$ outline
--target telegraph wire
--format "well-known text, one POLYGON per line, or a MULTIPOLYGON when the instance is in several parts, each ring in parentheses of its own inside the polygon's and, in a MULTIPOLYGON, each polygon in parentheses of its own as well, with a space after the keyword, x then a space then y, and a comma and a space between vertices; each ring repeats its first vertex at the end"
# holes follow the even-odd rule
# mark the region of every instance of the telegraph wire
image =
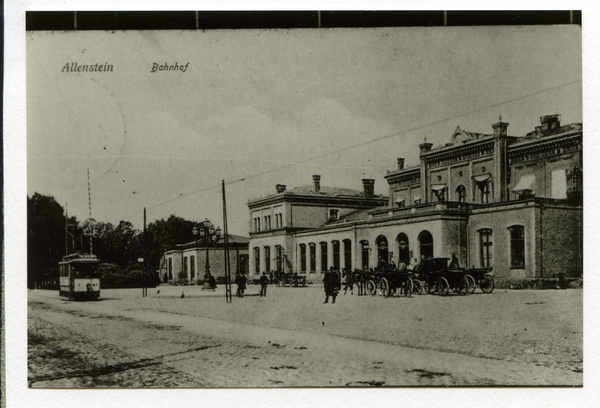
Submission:
MULTIPOLYGON (((282 170, 294 166, 307 164, 309 162, 335 154, 343 152, 384 140, 413 132, 454 119, 475 113, 481 112, 492 108, 519 101, 582 82, 582 80, 576 80, 543 90, 493 104, 456 115, 450 116, 408 129, 378 137, 367 141, 324 153, 311 157, 299 162, 290 163, 273 169, 257 173, 230 181, 225 183, 225 185, 231 185, 235 184, 282 170)), ((176 197, 153 206, 148 209, 154 209, 188 196, 219 188, 219 184, 186 193, 181 193, 176 197)))

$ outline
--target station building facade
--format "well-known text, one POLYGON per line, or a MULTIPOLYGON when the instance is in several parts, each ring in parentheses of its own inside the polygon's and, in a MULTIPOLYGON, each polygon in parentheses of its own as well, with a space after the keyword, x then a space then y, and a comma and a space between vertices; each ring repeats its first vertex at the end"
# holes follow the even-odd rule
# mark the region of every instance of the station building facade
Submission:
MULTIPOLYGON (((315 194, 316 187, 301 187, 286 194, 285 187, 279 186, 277 194, 249 202, 251 224, 250 241, 250 275, 269 270, 289 270, 306 275, 308 281, 319 281, 328 267, 352 269, 375 268, 380 262, 413 264, 422 258, 458 256, 460 266, 490 268, 499 279, 547 278, 559 273, 575 276, 582 276, 583 226, 582 185, 582 124, 560 125, 560 114, 540 117, 540 125, 524 136, 508 135, 508 123, 497 121, 489 134, 469 132, 458 128, 453 130, 449 143, 434 149, 431 143, 420 143, 420 164, 405 168, 403 157, 398 159, 397 167, 384 177, 389 186, 389 197, 370 197, 365 193, 345 196, 344 207, 338 204, 336 194, 315 194), (295 199, 310 202, 310 209, 297 217, 291 215, 295 199), (269 216, 277 220, 273 229, 269 216)), ((373 180, 364 180, 366 186, 372 186, 373 180)))

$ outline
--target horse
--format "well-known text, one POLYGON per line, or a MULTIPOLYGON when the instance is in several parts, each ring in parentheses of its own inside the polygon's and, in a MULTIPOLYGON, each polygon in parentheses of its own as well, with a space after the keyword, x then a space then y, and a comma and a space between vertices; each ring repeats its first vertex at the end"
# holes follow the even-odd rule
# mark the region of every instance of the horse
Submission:
POLYGON ((353 294, 354 278, 354 273, 351 272, 344 269, 342 271, 342 278, 346 278, 345 282, 344 291, 344 296, 347 292, 348 288, 349 287, 351 291, 351 295, 353 294))

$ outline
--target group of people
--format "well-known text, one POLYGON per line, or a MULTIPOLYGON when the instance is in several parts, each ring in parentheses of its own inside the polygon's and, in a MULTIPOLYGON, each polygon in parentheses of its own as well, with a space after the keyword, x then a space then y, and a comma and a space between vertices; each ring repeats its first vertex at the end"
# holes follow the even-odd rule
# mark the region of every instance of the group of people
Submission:
MULTIPOLYGON (((243 274, 238 274, 236 277, 235 282, 237 286, 236 297, 240 297, 243 298, 244 292, 246 288, 246 284, 247 280, 246 276, 243 274)), ((264 271, 259 279, 259 283, 261 287, 260 292, 260 297, 265 297, 267 292, 267 287, 270 281, 269 277, 268 277, 264 271)))
MULTIPOLYGON (((329 303, 329 298, 333 299, 331 303, 335 303, 336 299, 342 287, 342 274, 332 267, 324 273, 323 281, 324 289, 326 297, 324 303, 329 303)), ((270 273, 271 279, 264 271, 259 279, 260 289, 260 296, 265 298, 267 291, 267 287, 273 278, 273 272, 270 273)), ((243 297, 246 287, 247 277, 243 274, 237 274, 235 281, 237 286, 236 297, 243 297)), ((353 273, 342 270, 343 274, 346 278, 344 283, 345 295, 350 288, 353 295, 353 284, 357 281, 353 276, 358 272, 356 271, 353 273)), ((407 264, 402 261, 397 265, 392 261, 389 265, 386 262, 386 266, 397 270, 403 271, 408 269, 407 264)), ((449 267, 458 267, 458 259, 453 252, 449 267)), ((420 264, 415 257, 412 269, 413 272, 418 272, 420 264)), ((214 278, 211 274, 212 279, 214 283, 214 278)))

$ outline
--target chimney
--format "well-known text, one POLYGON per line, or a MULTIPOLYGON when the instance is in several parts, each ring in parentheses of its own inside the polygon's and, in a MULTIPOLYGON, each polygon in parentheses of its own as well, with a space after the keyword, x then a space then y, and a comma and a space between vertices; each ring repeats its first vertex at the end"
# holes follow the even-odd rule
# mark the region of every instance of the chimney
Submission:
POLYGON ((559 114, 552 114, 554 115, 549 115, 541 117, 540 120, 542 127, 542 131, 545 132, 547 131, 556 129, 560 127, 561 115, 559 114))
POLYGON ((278 184, 276 186, 277 193, 282 193, 286 191, 286 185, 278 184))
POLYGON ((362 179, 363 186, 364 192, 364 196, 369 198, 374 196, 374 184, 375 180, 373 179, 362 179))
POLYGON ((397 160, 398 166, 398 170, 403 170, 404 168, 405 159, 403 158, 398 158, 397 160))
POLYGON ((319 194, 320 192, 320 180, 321 176, 319 175, 313 175, 312 178, 313 178, 314 186, 314 192, 315 194, 319 194))

